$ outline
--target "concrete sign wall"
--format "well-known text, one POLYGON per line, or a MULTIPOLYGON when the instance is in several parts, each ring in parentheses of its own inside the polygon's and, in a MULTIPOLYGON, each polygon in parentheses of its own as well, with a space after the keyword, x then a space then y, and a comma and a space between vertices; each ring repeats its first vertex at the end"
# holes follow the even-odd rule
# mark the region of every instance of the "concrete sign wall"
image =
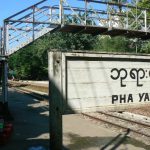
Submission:
MULTIPOLYGON (((61 86, 60 91, 63 96, 63 100, 65 111, 69 109, 80 111, 90 111, 102 109, 118 109, 127 107, 136 106, 143 104, 150 104, 150 56, 145 56, 123 55, 118 55, 94 53, 61 53, 60 51, 61 55, 60 61, 61 69, 61 86)), ((53 54, 57 52, 52 52, 48 55, 51 63, 50 66, 51 76, 57 69, 54 64, 53 66, 55 59, 53 54)), ((56 83, 55 77, 53 75, 53 79, 56 83)))

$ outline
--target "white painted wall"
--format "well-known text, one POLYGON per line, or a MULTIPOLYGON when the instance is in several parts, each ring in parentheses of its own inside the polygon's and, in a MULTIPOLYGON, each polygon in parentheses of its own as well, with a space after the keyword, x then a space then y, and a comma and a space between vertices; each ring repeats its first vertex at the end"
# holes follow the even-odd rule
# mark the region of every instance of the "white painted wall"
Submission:
POLYGON ((74 110, 84 111, 85 110, 95 110, 103 108, 111 107, 115 109, 121 106, 128 106, 145 104, 150 104, 150 61, 149 63, 150 56, 118 55, 101 54, 85 53, 62 53, 62 93, 64 96, 65 101, 67 101, 67 105, 74 110))
MULTIPOLYGON (((87 107, 96 107, 110 105, 117 105, 133 103, 139 103, 140 98, 139 95, 141 93, 150 93, 149 91, 150 87, 150 77, 149 73, 150 69, 150 63, 144 62, 121 61, 104 61, 100 59, 101 60, 95 61, 82 60, 74 61, 67 61, 67 82, 68 88, 67 92, 68 98, 68 102, 70 106, 76 109, 81 109, 87 107), (115 68, 119 70, 123 67, 127 72, 127 76, 124 80, 123 78, 122 84, 126 87, 121 87, 121 81, 120 77, 114 81, 111 77, 111 75, 115 77, 119 76, 118 75, 116 70, 112 72, 110 71, 114 68, 115 68), (139 72, 139 85, 142 84, 140 85, 142 86, 137 86, 137 74, 136 75, 133 70, 132 74, 135 75, 136 79, 134 79, 130 76, 130 72, 133 68, 137 69, 142 68, 144 71, 139 72), (112 102, 112 95, 118 95, 118 100, 113 100, 112 102), (121 94, 123 98, 125 94, 126 96, 125 100, 120 101, 120 96, 121 94), (140 76, 144 76, 143 79, 140 79, 140 76), (128 98, 129 94, 133 94, 129 96, 129 101, 128 98)), ((123 77, 125 76, 125 71, 123 70, 120 75, 123 77)), ((145 98, 144 99, 145 95, 143 95, 142 102, 144 102, 145 98)), ((148 103, 148 98, 147 101, 148 103)))

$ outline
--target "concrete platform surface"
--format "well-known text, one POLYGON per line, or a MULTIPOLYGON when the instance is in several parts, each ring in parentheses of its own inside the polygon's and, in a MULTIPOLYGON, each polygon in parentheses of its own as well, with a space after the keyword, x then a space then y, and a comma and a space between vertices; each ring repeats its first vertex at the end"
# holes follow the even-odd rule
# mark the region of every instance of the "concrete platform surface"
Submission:
POLYGON ((64 116, 63 121, 64 127, 64 146, 72 150, 150 150, 150 144, 149 146, 144 144, 140 142, 130 138, 127 136, 128 134, 129 133, 125 132, 120 133, 119 130, 117 134, 116 132, 109 129, 107 129, 96 124, 89 120, 85 119, 79 115, 66 115, 68 116, 64 116))
MULTIPOLYGON (((47 102, 40 102, 35 98, 25 94, 16 91, 10 88, 9 97, 9 104, 10 110, 15 118, 14 125, 14 131, 13 135, 8 144, 0 148, 0 150, 27 150, 33 146, 43 146, 47 150, 49 150, 49 112, 48 114, 49 107, 47 102)), ((141 143, 133 139, 128 138, 126 132, 119 134, 93 123, 88 120, 83 118, 81 115, 77 114, 78 115, 63 115, 63 149, 70 150, 108 150, 112 149, 121 150, 150 150, 150 146, 141 143)))

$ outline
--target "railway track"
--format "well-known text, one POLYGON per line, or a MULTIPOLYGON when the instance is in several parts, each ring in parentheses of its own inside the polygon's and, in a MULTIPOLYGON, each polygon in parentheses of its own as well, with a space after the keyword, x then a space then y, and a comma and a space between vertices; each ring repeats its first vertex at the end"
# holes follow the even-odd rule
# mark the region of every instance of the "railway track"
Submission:
POLYGON ((150 138, 150 124, 143 123, 133 120, 121 117, 118 116, 112 113, 111 114, 108 112, 97 112, 95 113, 82 113, 82 115, 88 117, 90 119, 94 120, 98 122, 102 122, 106 124, 111 125, 111 126, 123 129, 128 130, 131 132, 133 132, 146 137, 150 138))
MULTIPOLYGON (((87 117, 98 122, 102 122, 118 128, 124 129, 128 131, 133 132, 146 137, 150 138, 150 119, 148 117, 144 118, 143 122, 137 120, 132 118, 129 118, 127 115, 125 118, 125 115, 115 112, 110 112, 98 111, 100 112, 92 113, 82 113, 82 115, 87 117)), ((23 93, 29 94, 35 97, 41 99, 39 100, 43 100, 47 101, 48 100, 48 96, 44 96, 38 93, 34 92, 30 92, 30 90, 20 89, 15 88, 15 89, 20 91, 21 92, 25 92, 23 93)))

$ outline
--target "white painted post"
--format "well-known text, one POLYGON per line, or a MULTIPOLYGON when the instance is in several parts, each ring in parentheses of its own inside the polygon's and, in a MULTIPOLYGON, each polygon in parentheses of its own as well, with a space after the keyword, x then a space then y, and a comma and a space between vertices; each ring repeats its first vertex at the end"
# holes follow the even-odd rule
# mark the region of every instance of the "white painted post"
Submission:
POLYGON ((32 14, 33 12, 33 16, 31 17, 33 17, 32 30, 33 30, 32 35, 32 39, 34 42, 35 38, 35 6, 32 7, 33 11, 32 14))
POLYGON ((50 19, 49 17, 49 20, 51 24, 52 22, 53 9, 54 8, 50 7, 49 12, 50 19))
POLYGON ((144 11, 145 24, 145 32, 149 31, 147 29, 147 10, 144 11))
POLYGON ((85 25, 87 25, 87 4, 88 4, 87 0, 85 0, 85 25))
POLYGON ((61 52, 50 52, 49 55, 49 89, 50 107, 50 149, 53 150, 61 150, 62 148, 62 118, 63 104, 62 87, 62 74, 61 70, 62 62, 61 52))
POLYGON ((4 32, 3 30, 4 40, 3 38, 4 42, 3 53, 3 55, 5 55, 9 53, 9 40, 8 27, 8 22, 6 21, 4 21, 4 32))
POLYGON ((60 0, 59 7, 59 12, 60 24, 63 24, 63 0, 60 0))

